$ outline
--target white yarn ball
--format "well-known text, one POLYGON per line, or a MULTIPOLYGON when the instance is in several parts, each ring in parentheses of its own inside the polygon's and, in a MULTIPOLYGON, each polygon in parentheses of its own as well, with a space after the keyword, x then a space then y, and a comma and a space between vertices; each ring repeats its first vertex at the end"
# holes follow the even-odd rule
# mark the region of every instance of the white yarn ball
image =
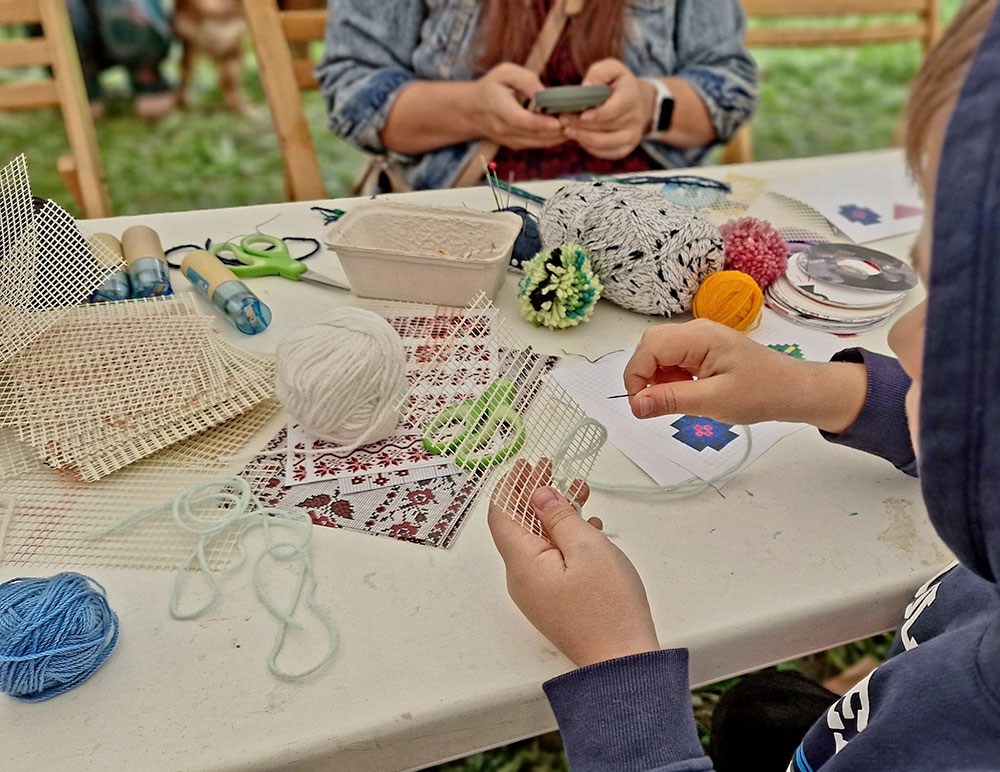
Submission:
POLYGON ((406 355, 400 337, 384 318, 373 312, 356 307, 342 307, 320 322, 295 330, 280 343, 277 350, 276 394, 290 417, 311 434, 348 451, 389 436, 397 427, 396 403, 406 388, 406 355))
POLYGON ((540 216, 540 231, 544 246, 551 247, 566 243, 579 243, 587 253, 604 287, 603 297, 631 310, 643 313, 667 316, 687 311, 702 280, 709 274, 722 269, 725 257, 722 236, 716 227, 687 208, 668 201, 657 192, 634 186, 603 181, 575 183, 563 187, 545 203, 540 216))

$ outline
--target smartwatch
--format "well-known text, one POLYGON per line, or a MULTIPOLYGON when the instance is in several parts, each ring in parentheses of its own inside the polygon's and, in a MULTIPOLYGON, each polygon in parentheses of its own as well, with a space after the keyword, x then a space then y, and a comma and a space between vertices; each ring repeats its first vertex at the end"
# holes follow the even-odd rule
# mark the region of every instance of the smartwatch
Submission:
POLYGON ((675 106, 674 96, 669 88, 660 78, 648 77, 643 79, 652 85, 656 92, 656 99, 651 122, 647 135, 654 135, 668 131, 671 125, 675 106))

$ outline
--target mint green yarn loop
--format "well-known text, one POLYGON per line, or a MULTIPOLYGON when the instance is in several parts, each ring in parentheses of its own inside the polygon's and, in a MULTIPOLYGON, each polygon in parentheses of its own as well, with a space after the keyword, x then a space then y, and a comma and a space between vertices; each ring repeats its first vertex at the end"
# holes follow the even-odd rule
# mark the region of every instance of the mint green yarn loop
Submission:
POLYGON ((88 534, 86 538, 100 538, 131 529, 168 509, 178 528, 198 538, 196 546, 175 572, 168 610, 171 616, 179 621, 200 618, 215 605, 221 596, 220 578, 233 574, 246 564, 247 552, 244 539, 255 528, 263 529, 265 546, 254 562, 252 570, 252 586, 259 601, 279 624, 274 643, 266 661, 269 670, 278 677, 290 680, 302 678, 320 669, 335 655, 339 647, 339 637, 336 626, 326 609, 315 600, 316 578, 309 552, 312 534, 312 523, 283 519, 284 511, 263 506, 244 478, 233 477, 194 486, 183 492, 170 502, 141 510, 106 529, 88 534), (305 626, 294 618, 304 597, 307 608, 319 618, 328 633, 329 645, 317 662, 297 673, 283 670, 276 664, 289 629, 302 630, 305 626), (263 566, 265 556, 281 562, 299 561, 298 573, 289 603, 282 607, 271 598, 264 589, 266 573, 263 566), (223 570, 211 570, 207 553, 216 540, 234 526, 240 526, 235 541, 236 556, 231 565, 223 570), (196 569, 209 590, 209 597, 194 609, 181 611, 181 600, 192 568, 196 569), (292 532, 291 540, 274 541, 277 528, 292 532), (211 506, 220 516, 214 517, 198 514, 197 507, 211 506))
MULTIPOLYGON (((571 480, 568 471, 572 464, 596 456, 607 441, 607 431, 601 422, 585 417, 566 433, 552 457, 553 480, 565 492, 571 480), (589 429, 588 435, 592 438, 589 443, 581 443, 580 449, 571 453, 581 433, 589 429)), ((682 498, 702 491, 738 472, 749 459, 753 447, 751 426, 741 425, 746 441, 746 446, 740 458, 727 469, 709 478, 692 477, 685 481, 670 485, 641 485, 613 484, 587 480, 588 486, 593 490, 609 493, 672 498, 682 498)))

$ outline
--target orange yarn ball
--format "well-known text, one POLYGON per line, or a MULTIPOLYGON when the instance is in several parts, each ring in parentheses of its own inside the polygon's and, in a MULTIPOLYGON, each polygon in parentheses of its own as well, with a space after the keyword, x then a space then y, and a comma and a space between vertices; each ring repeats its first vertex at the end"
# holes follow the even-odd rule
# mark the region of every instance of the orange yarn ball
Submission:
POLYGON ((757 283, 751 276, 739 271, 729 270, 711 274, 704 279, 694 297, 692 309, 694 317, 710 319, 742 332, 753 330, 759 326, 763 301, 763 292, 757 283))

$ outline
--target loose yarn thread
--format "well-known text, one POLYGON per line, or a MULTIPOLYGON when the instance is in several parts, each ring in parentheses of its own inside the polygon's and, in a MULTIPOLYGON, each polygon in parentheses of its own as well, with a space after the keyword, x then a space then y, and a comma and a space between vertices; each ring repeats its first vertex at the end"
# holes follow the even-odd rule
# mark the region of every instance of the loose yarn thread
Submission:
POLYGON ((382 317, 371 311, 355 307, 341 307, 319 323, 296 329, 277 346, 276 394, 290 416, 303 428, 315 436, 337 445, 339 450, 348 451, 389 436, 398 424, 397 403, 406 388, 406 354, 400 337, 382 317))
POLYGON ((722 237, 717 228, 692 210, 666 201, 659 193, 631 185, 620 185, 609 182, 568 184, 546 202, 540 217, 542 241, 547 247, 567 243, 579 244, 587 253, 604 287, 604 297, 630 310, 653 315, 671 316, 688 310, 699 285, 705 276, 722 268, 724 257, 722 237))
MULTIPOLYGON (((571 481, 572 476, 569 472, 577 463, 597 455, 607 441, 607 428, 597 420, 584 418, 568 431, 552 456, 553 479, 563 491, 571 481), (590 440, 586 442, 577 442, 581 435, 590 440), (579 443, 579 449, 574 452, 570 451, 579 443)), ((751 455, 753 445, 751 426, 741 425, 746 441, 744 451, 738 460, 724 470, 708 478, 694 476, 677 484, 652 486, 605 483, 588 479, 587 484, 593 490, 611 493, 672 498, 682 498, 705 490, 739 472, 751 455)), ((574 503, 574 507, 580 512, 581 507, 574 503)))
POLYGON ((707 276, 695 296, 692 307, 693 315, 697 318, 705 318, 725 325, 741 332, 751 331, 760 326, 763 301, 763 292, 753 277, 739 271, 723 271, 707 276))
POLYGON ((47 700, 73 688, 89 678, 107 659, 115 647, 119 632, 118 618, 107 602, 105 589, 92 579, 74 572, 64 572, 49 578, 16 578, 0 584, 0 691, 22 701, 33 702, 47 700))
POLYGON ((221 596, 220 578, 236 572, 245 564, 247 556, 243 538, 256 527, 263 530, 266 546, 257 557, 252 568, 252 586, 257 597, 280 625, 267 660, 268 669, 277 677, 292 680, 303 678, 323 667, 339 649, 339 638, 336 626, 326 609, 315 600, 316 579, 309 552, 312 530, 312 523, 285 519, 283 510, 265 507, 252 492, 246 480, 237 476, 195 486, 183 492, 170 502, 139 511, 106 529, 88 534, 87 538, 95 539, 126 531, 169 509, 177 528, 197 537, 197 545, 177 570, 168 606, 171 617, 180 620, 195 620, 212 608, 221 596), (300 630, 305 627, 294 618, 303 597, 307 606, 322 622, 328 633, 329 647, 313 666, 297 672, 288 672, 277 666, 277 659, 283 647, 289 629, 300 630), (299 566, 295 587, 284 608, 272 600, 266 591, 263 564, 266 557, 280 562, 297 561, 299 566), (238 559, 227 570, 213 571, 208 563, 207 553, 213 542, 232 527, 240 526, 236 541, 238 559), (191 611, 180 610, 186 577, 195 566, 210 590, 208 599, 191 611), (282 528, 297 532, 300 541, 274 541, 272 531, 282 528), (202 516, 195 510, 207 507, 217 514, 213 517, 202 516))

